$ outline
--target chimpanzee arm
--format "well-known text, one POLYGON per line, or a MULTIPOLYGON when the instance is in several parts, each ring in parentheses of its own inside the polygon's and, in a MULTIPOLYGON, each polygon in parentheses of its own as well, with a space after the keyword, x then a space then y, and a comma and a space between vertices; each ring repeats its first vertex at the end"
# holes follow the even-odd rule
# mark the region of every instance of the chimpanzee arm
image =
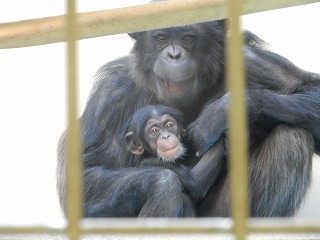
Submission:
POLYGON ((144 158, 140 160, 139 161, 137 165, 137 167, 141 168, 144 167, 165 167, 166 165, 166 163, 157 157, 153 156, 149 156, 149 157, 144 158))
POLYGON ((201 156, 212 146, 220 139, 222 134, 227 130, 227 117, 229 105, 230 95, 229 93, 217 100, 213 101, 209 104, 205 108, 200 115, 188 128, 188 132, 196 147, 198 156, 201 156))
POLYGON ((314 87, 294 94, 286 95, 278 94, 267 91, 248 91, 248 97, 249 113, 252 115, 259 113, 261 116, 265 116, 272 119, 277 122, 282 123, 286 123, 295 126, 307 129, 314 137, 316 147, 316 151, 320 151, 320 87, 314 87))
MULTIPOLYGON (((296 93, 287 95, 277 93, 267 90, 247 90, 246 93, 247 105, 249 116, 249 121, 252 122, 259 118, 266 118, 271 119, 275 122, 279 123, 286 123, 295 126, 304 128, 310 131, 313 135, 316 145, 316 150, 320 151, 320 87, 314 87, 296 93)), ((193 139, 200 154, 204 154, 221 136, 228 128, 227 118, 230 95, 229 93, 220 99, 209 104, 197 120, 189 126, 189 132, 193 139)))
POLYGON ((190 169, 190 168, 180 164, 171 166, 170 169, 176 172, 183 184, 185 191, 189 194, 197 201, 203 199, 206 195, 209 189, 213 184, 217 177, 220 170, 223 165, 224 161, 225 147, 223 138, 212 147, 203 155, 198 163, 194 167, 190 169))
POLYGON ((212 147, 207 152, 199 161, 193 168, 188 167, 182 164, 173 164, 171 165, 163 161, 157 157, 152 156, 142 159, 137 166, 140 168, 151 167, 156 167, 167 168, 175 172, 178 176, 183 185, 185 191, 190 195, 197 201, 203 199, 207 193, 209 189, 213 184, 223 164, 223 157, 225 153, 225 149, 224 140, 221 139, 212 147))
MULTIPOLYGON (((243 48, 246 70, 247 89, 246 94, 247 104, 250 123, 262 117, 266 117, 280 123, 285 123, 307 129, 312 133, 316 143, 316 150, 319 151, 320 147, 320 129, 319 131, 320 103, 320 76, 315 74, 304 71, 285 58, 264 48, 264 44, 261 44, 261 39, 250 33, 246 33, 247 44, 243 48)), ((227 123, 227 117, 230 94, 226 94, 221 98, 208 104, 197 119, 189 127, 189 132, 193 139, 197 147, 200 154, 202 154, 219 139, 221 135, 228 128, 227 123)))

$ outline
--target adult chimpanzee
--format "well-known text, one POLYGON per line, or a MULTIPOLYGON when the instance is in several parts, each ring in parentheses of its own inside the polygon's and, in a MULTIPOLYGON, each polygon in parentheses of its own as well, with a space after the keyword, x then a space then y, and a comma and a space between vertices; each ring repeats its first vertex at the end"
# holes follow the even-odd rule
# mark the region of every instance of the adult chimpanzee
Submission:
MULTIPOLYGON (((183 208, 183 216, 196 216, 195 204, 204 197, 214 181, 217 174, 223 165, 220 160, 225 151, 224 146, 222 141, 216 145, 220 147, 211 148, 193 168, 186 167, 192 165, 197 159, 188 158, 186 164, 183 157, 186 152, 186 149, 182 142, 186 135, 186 131, 183 127, 183 115, 179 110, 163 105, 149 105, 146 107, 142 108, 135 112, 126 135, 126 141, 128 150, 134 154, 132 161, 134 166, 141 167, 156 166, 173 170, 179 177, 183 184, 183 192, 189 195, 184 195, 183 208), (215 159, 211 158, 215 155, 215 159)), ((184 139, 185 144, 187 144, 187 139, 184 139)))
MULTIPOLYGON (((111 62, 103 66, 98 73, 95 85, 81 119, 81 138, 83 146, 84 216, 91 217, 126 216, 154 216, 175 217, 183 215, 183 197, 180 180, 176 173, 168 169, 150 168, 135 168, 132 162, 133 154, 126 150, 125 135, 132 117, 135 111, 149 104, 165 104, 183 111, 188 130, 198 152, 203 153, 213 145, 227 129, 227 113, 230 94, 225 90, 225 29, 223 20, 130 34, 136 41, 130 55, 111 62)), ((320 76, 303 71, 284 58, 265 49, 258 38, 250 33, 245 33, 245 43, 243 50, 246 65, 247 87, 246 94, 250 124, 249 200, 250 200, 250 216, 288 216, 293 215, 302 202, 310 182, 312 154, 320 150, 320 76)), ((228 188, 227 170, 223 167, 203 200, 198 203, 197 212, 199 216, 225 216, 229 214, 230 198, 228 188)), ((58 187, 61 205, 65 210, 65 174, 66 162, 64 137, 62 137, 59 149, 58 172, 58 187)))

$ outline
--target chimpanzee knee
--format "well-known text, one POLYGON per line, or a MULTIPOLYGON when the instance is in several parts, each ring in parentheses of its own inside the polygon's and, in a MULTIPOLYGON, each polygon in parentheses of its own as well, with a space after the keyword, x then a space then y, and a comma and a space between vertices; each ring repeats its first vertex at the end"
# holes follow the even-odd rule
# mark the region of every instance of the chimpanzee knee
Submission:
POLYGON ((182 216, 183 212, 183 197, 182 186, 179 178, 177 174, 172 171, 168 169, 159 169, 155 177, 151 179, 152 183, 149 185, 149 189, 146 189, 147 193, 147 200, 144 205, 138 217, 178 217, 182 216))
POLYGON ((110 170, 100 167, 85 170, 84 179, 84 217, 133 217, 137 216, 148 217, 176 217, 180 216, 183 209, 183 196, 182 189, 179 177, 172 170, 151 167, 149 168, 126 168, 115 170, 110 170), (99 184, 101 188, 100 191, 96 191, 95 184, 99 184))

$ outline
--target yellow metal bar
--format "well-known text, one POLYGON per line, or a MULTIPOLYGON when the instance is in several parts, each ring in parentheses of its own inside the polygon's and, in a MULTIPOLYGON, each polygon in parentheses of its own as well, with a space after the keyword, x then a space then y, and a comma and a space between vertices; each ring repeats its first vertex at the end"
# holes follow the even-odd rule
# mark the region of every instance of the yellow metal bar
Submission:
MULTIPOLYGON (((200 233, 231 233, 233 224, 231 218, 203 218, 181 219, 131 219, 122 219, 116 218, 118 219, 88 219, 82 220, 80 225, 82 234, 96 234, 119 233, 200 233)), ((292 233, 296 234, 301 233, 315 233, 320 234, 320 224, 319 220, 313 219, 272 218, 258 219, 249 219, 248 226, 249 233, 292 233)), ((49 233, 55 234, 62 233, 66 233, 68 229, 62 228, 53 228, 41 226, 27 227, 22 227, 4 226, 0 228, 0 233, 13 234, 20 234, 49 233)))
POLYGON ((249 231, 252 233, 320 233, 320 219, 314 219, 292 218, 261 218, 259 219, 253 218, 249 220, 249 231))
POLYGON ((77 52, 76 48, 77 30, 75 8, 75 0, 67 0, 67 9, 68 9, 66 34, 67 38, 67 52, 68 72, 67 76, 68 80, 68 123, 67 146, 67 211, 68 223, 67 232, 69 236, 69 239, 74 240, 80 239, 81 230, 80 232, 79 222, 82 216, 82 193, 81 189, 82 183, 82 174, 80 156, 81 149, 80 148, 80 140, 78 116, 77 112, 78 108, 77 99, 77 52))
POLYGON ((201 218, 179 219, 164 219, 158 218, 154 219, 150 218, 146 219, 122 219, 116 218, 114 219, 101 219, 97 220, 87 219, 83 220, 81 227, 85 233, 92 233, 96 234, 103 233, 167 233, 230 233, 232 228, 232 220, 229 218, 201 218))
POLYGON ((242 52, 242 44, 243 42, 240 28, 241 0, 229 0, 229 15, 230 19, 227 24, 231 34, 227 42, 227 58, 228 62, 227 69, 228 87, 231 93, 229 117, 229 130, 230 152, 230 158, 229 165, 231 182, 232 210, 232 216, 234 220, 234 233, 237 240, 242 240, 246 239, 248 228, 247 230, 248 207, 248 184, 247 171, 248 165, 247 160, 248 156, 247 151, 247 121, 246 114, 245 93, 244 68, 242 52))
POLYGON ((41 233, 60 234, 65 232, 65 229, 63 228, 53 228, 41 226, 34 226, 26 227, 28 226, 23 227, 9 226, 4 226, 0 227, 0 234, 4 233, 5 234, 30 234, 41 233))
MULTIPOLYGON (((186 24, 211 20, 227 18, 227 0, 181 0, 177 1, 161 2, 119 9, 115 9, 77 14, 78 24, 78 39, 84 39, 122 33, 140 31, 186 24)), ((65 27, 65 20, 66 16, 59 16, 8 23, 4 23, 0 24, 0 48, 13 48, 39 45, 66 41, 65 27)), ((281 8, 313 3, 319 2, 319 0, 280 0, 274 1, 251 0, 242 0, 242 14, 246 14, 281 8)))

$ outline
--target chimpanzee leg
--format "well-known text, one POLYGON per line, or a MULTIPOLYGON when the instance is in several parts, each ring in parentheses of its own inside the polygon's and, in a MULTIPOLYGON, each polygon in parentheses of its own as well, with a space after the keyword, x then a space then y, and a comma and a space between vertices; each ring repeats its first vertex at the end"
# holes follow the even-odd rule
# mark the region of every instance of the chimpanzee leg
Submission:
POLYGON ((285 125, 278 125, 271 133, 262 145, 252 153, 249 167, 250 199, 250 215, 262 217, 283 216, 289 216, 293 215, 300 205, 304 198, 305 194, 309 187, 311 179, 312 162, 312 158, 314 150, 314 141, 312 135, 304 129, 285 125))
MULTIPOLYGON (((314 150, 314 141, 311 134, 302 128, 292 127, 285 125, 278 125, 270 134, 263 144, 250 154, 249 171, 249 175, 248 179, 250 190, 249 201, 250 199, 250 216, 257 217, 274 217, 289 216, 293 215, 300 205, 310 184, 312 165, 312 158, 314 150)), ((227 176, 212 188, 197 209, 199 216, 230 216, 230 185, 229 178, 227 176)))
POLYGON ((195 217, 197 216, 196 211, 196 204, 194 199, 187 194, 185 192, 183 198, 184 199, 183 204, 183 217, 195 217))
POLYGON ((178 217, 182 215, 183 211, 183 196, 181 184, 179 178, 175 173, 168 169, 150 168, 145 169, 129 168, 115 170, 111 170, 100 167, 87 169, 84 173, 84 217, 132 217, 136 216, 145 217, 178 217))

